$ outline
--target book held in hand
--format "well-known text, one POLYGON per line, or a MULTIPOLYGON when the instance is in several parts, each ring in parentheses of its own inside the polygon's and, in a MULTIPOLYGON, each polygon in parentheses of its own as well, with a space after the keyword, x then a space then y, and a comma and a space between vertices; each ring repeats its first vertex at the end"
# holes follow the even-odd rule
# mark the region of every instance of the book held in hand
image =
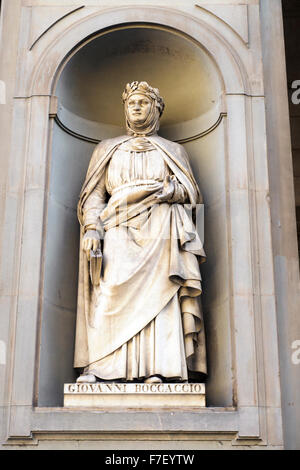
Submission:
POLYGON ((100 249, 95 250, 91 250, 90 253, 90 275, 92 283, 94 286, 98 286, 100 283, 100 279, 102 263, 102 253, 100 249))

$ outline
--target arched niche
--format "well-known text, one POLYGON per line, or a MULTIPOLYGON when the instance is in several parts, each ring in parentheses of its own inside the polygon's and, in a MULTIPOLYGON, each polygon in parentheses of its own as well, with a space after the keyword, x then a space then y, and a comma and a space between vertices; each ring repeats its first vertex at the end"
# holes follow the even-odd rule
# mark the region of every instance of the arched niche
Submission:
POLYGON ((173 30, 162 26, 133 24, 115 28, 101 33, 83 45, 65 66, 58 79, 55 93, 59 100, 58 119, 66 129, 88 140, 95 141, 125 133, 123 109, 121 97, 125 84, 134 80, 146 80, 158 87, 165 100, 166 106, 161 120, 160 135, 176 141, 184 140, 207 131, 218 121, 222 106, 221 98, 223 90, 213 61, 206 51, 190 38, 173 30))
POLYGON ((146 80, 152 85, 158 87, 166 102, 166 109, 161 122, 160 135, 183 144, 189 154, 194 173, 204 197, 205 209, 205 247, 208 258, 207 263, 202 267, 203 285, 203 305, 206 329, 208 358, 207 405, 212 406, 231 406, 233 394, 231 327, 230 319, 229 254, 227 212, 226 149, 226 111, 223 100, 224 86, 217 65, 204 47, 186 35, 174 29, 152 24, 126 24, 98 33, 81 43, 61 70, 57 78, 54 93, 58 99, 57 114, 53 122, 51 141, 51 157, 47 211, 44 277, 42 303, 38 406, 55 406, 62 404, 62 383, 74 381, 76 376, 73 366, 73 351, 76 315, 79 229, 76 213, 78 197, 90 158, 97 141, 124 133, 121 95, 126 82, 136 80, 146 80))

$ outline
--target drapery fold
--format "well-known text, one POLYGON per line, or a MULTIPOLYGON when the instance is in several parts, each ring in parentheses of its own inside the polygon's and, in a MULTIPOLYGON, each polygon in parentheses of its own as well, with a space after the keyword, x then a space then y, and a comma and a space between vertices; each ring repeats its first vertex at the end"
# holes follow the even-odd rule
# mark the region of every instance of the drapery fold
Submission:
MULTIPOLYGON (((85 367, 111 355, 131 341, 136 341, 139 334, 177 297, 180 306, 185 353, 190 370, 206 373, 205 344, 202 314, 197 299, 201 293, 201 277, 198 263, 206 258, 203 246, 188 212, 182 204, 157 203, 156 195, 161 191, 161 184, 154 181, 146 181, 132 187, 119 188, 112 195, 101 214, 101 219, 105 232, 103 251, 103 273, 99 287, 92 288, 89 277, 88 263, 84 252, 80 249, 79 292, 74 367, 85 367), (120 273, 116 267, 118 257, 122 258, 120 273)), ((188 202, 193 209, 200 200, 201 196, 182 147, 157 136, 148 136, 149 140, 161 154, 178 181, 183 185, 188 196, 188 202)), ((119 145, 129 139, 127 135, 98 146, 94 152, 80 198, 78 209, 79 220, 83 223, 82 214, 84 204, 95 187, 115 150, 119 145)))

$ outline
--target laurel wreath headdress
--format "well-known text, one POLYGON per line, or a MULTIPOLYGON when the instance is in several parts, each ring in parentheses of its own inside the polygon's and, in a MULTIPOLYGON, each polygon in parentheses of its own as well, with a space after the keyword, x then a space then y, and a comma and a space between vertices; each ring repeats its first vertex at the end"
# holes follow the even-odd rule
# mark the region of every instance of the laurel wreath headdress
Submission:
POLYGON ((159 119, 161 116, 165 107, 163 99, 160 95, 158 89, 150 86, 147 82, 143 81, 142 82, 135 81, 127 84, 122 95, 122 99, 125 106, 126 123, 127 131, 128 135, 149 135, 153 134, 157 132, 159 128, 159 119), (144 123, 136 124, 130 122, 128 116, 126 103, 129 97, 134 93, 143 94, 152 100, 152 104, 151 109, 147 118, 144 123))

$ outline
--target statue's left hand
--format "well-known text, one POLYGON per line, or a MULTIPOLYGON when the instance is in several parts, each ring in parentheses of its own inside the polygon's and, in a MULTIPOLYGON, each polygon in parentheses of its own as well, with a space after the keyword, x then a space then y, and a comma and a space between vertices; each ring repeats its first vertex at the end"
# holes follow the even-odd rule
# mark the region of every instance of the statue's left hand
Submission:
POLYGON ((163 188, 161 193, 157 195, 156 194, 156 198, 160 201, 158 202, 167 202, 172 199, 175 189, 175 184, 171 176, 169 175, 167 175, 163 183, 163 188))

